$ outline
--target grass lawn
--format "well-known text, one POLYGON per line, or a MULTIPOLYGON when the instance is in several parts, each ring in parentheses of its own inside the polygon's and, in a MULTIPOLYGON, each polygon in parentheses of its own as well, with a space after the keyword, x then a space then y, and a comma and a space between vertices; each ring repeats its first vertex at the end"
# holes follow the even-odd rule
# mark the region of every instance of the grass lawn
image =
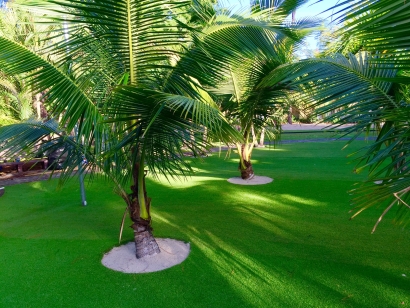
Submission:
MULTIPOLYGON (((153 200, 154 235, 158 237, 167 237, 191 242, 191 254, 182 264, 160 272, 145 274, 125 274, 113 271, 101 265, 102 255, 118 243, 118 231, 125 205, 112 191, 111 185, 98 179, 87 187, 87 207, 80 206, 80 194, 76 179, 57 192, 55 180, 8 186, 0 202, 0 307, 266 307, 410 307, 410 232, 391 224, 391 214, 380 225, 375 234, 369 232, 383 209, 370 209, 349 222, 349 196, 346 192, 364 176, 352 173, 353 166, 345 156, 364 143, 357 142, 344 151, 340 150, 345 142, 333 142, 280 144, 275 148, 255 149, 253 160, 256 174, 275 178, 271 184, 257 186, 240 186, 227 183, 226 178, 239 175, 235 154, 225 160, 216 153, 195 165, 196 175, 186 180, 172 182, 148 180, 148 191, 153 200)), ((126 228, 123 241, 132 241, 132 229, 126 228)))
POLYGON ((316 131, 283 131, 281 135, 281 140, 284 141, 291 140, 322 139, 339 138, 343 135, 342 134, 337 132, 332 132, 320 130, 316 131))
MULTIPOLYGON (((287 130, 282 132, 281 137, 281 141, 298 140, 313 140, 336 139, 341 139, 345 141, 345 142, 350 138, 354 136, 354 134, 347 134, 341 131, 337 130, 296 130, 287 130)), ((363 133, 360 135, 360 139, 374 139, 376 135, 373 131, 368 133, 369 134, 363 133)))

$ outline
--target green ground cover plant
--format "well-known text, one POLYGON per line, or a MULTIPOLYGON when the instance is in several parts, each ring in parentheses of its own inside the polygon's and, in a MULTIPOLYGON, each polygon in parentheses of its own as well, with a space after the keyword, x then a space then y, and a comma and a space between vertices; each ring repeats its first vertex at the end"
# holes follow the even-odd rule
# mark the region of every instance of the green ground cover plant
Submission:
MULTIPOLYGON (((252 159, 257 167, 257 174, 274 178, 271 184, 256 186, 240 186, 229 183, 225 180, 236 175, 237 157, 225 158, 224 153, 214 153, 195 165, 196 174, 189 179, 172 182, 147 180, 152 199, 154 236, 167 237, 190 242, 191 252, 187 260, 175 267, 159 272, 147 274, 124 274, 110 270, 101 265, 102 254, 118 244, 118 234, 121 217, 124 211, 123 202, 113 193, 109 183, 97 179, 87 186, 88 206, 81 208, 79 187, 75 179, 56 192, 56 180, 7 186, 5 194, 0 200, 0 307, 136 307, 144 301, 144 307, 410 307, 410 242, 409 231, 392 224, 394 213, 388 215, 374 234, 369 234, 382 209, 372 208, 349 222, 349 191, 354 183, 363 179, 364 175, 353 173, 354 165, 346 155, 365 145, 359 140, 341 152, 345 142, 333 142, 280 144, 275 147, 256 148, 252 159)), ((126 228, 123 242, 133 241, 132 229, 126 228)))

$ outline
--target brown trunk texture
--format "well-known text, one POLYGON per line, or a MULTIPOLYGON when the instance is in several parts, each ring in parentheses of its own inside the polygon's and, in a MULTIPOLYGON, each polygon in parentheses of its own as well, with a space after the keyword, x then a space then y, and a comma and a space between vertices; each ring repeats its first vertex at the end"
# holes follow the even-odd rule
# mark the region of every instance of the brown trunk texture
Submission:
POLYGON ((134 230, 134 239, 136 247, 136 255, 137 259, 147 256, 154 255, 160 253, 159 247, 153 236, 152 232, 150 212, 151 198, 148 198, 146 190, 145 181, 145 174, 142 183, 138 183, 138 173, 139 165, 136 165, 134 176, 135 184, 131 186, 132 193, 130 196, 131 202, 128 206, 130 217, 133 222, 132 226, 131 226, 134 230), (140 217, 140 203, 138 199, 138 185, 143 185, 144 195, 142 196, 145 200, 149 217, 148 221, 140 217))
POLYGON ((251 162, 245 160, 244 163, 246 167, 245 169, 242 169, 241 163, 239 166, 239 169, 241 173, 241 178, 245 180, 248 180, 253 178, 254 177, 254 173, 251 162))
POLYGON ((138 259, 147 256, 154 255, 160 253, 160 249, 152 234, 152 229, 149 223, 151 222, 141 219, 137 222, 133 222, 135 223, 131 226, 134 230, 134 237, 136 248, 136 256, 138 259))

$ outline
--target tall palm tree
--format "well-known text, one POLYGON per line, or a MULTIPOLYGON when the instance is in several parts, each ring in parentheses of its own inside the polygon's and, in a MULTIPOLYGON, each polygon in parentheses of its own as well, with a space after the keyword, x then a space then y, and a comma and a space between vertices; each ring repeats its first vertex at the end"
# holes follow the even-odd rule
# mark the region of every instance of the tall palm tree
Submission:
POLYGON ((158 247, 152 235, 151 218, 151 200, 148 196, 145 183, 146 169, 153 175, 164 174, 172 177, 186 174, 190 169, 183 157, 182 145, 188 144, 194 153, 200 152, 208 145, 206 141, 191 142, 189 135, 206 125, 209 136, 229 142, 236 142, 240 136, 225 120, 215 104, 205 92, 203 87, 214 87, 222 79, 229 66, 237 66, 245 56, 270 48, 271 43, 279 33, 293 35, 293 31, 276 22, 264 22, 251 18, 237 18, 233 15, 213 16, 209 6, 200 0, 192 7, 188 1, 109 0, 77 1, 20 0, 20 7, 47 14, 49 21, 56 24, 56 41, 40 53, 33 53, 12 41, 0 36, 0 68, 4 67, 14 74, 29 74, 30 85, 38 91, 44 91, 46 103, 51 116, 59 120, 42 123, 32 122, 4 128, 0 132, 0 140, 8 139, 9 151, 19 151, 23 146, 30 147, 51 133, 52 139, 40 144, 40 150, 50 151, 63 147, 66 157, 62 180, 66 179, 78 164, 86 160, 89 171, 98 166, 116 185, 116 191, 123 199, 133 224, 138 257, 158 253, 158 247), (192 16, 200 20, 194 25, 186 26, 192 16))

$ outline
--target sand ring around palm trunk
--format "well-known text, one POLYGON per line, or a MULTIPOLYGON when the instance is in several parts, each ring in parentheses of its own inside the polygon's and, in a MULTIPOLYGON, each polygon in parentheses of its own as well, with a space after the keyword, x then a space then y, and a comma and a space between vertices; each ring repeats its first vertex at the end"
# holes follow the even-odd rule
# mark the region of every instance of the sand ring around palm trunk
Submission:
POLYGON ((158 254, 137 259, 135 255, 135 242, 130 242, 124 245, 114 248, 103 256, 102 263, 104 266, 113 270, 125 273, 144 273, 160 271, 171 267, 181 263, 188 257, 190 250, 190 244, 178 240, 170 239, 156 238, 159 247, 161 252, 158 254))
POLYGON ((252 179, 247 180, 243 180, 241 177, 237 177, 229 178, 227 181, 233 184, 242 185, 260 185, 267 184, 273 181, 273 179, 269 177, 263 176, 259 176, 255 175, 252 179))

